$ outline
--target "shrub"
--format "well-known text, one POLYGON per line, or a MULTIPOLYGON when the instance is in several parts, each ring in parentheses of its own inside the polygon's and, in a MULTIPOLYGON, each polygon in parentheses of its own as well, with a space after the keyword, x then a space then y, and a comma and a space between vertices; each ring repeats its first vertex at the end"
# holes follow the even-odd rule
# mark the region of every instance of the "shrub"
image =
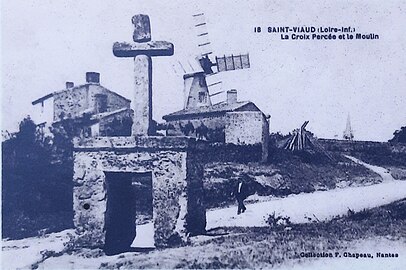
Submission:
POLYGON ((33 236, 47 232, 59 231, 73 226, 73 206, 72 195, 73 187, 72 176, 73 162, 71 141, 66 130, 58 129, 53 130, 53 136, 46 136, 28 116, 21 121, 18 132, 11 138, 2 143, 2 155, 3 159, 2 170, 2 231, 3 237, 18 238, 33 236))
POLYGON ((280 216, 279 214, 277 217, 274 211, 271 215, 270 214, 266 220, 267 224, 271 227, 288 227, 292 225, 292 222, 291 222, 289 217, 280 216))

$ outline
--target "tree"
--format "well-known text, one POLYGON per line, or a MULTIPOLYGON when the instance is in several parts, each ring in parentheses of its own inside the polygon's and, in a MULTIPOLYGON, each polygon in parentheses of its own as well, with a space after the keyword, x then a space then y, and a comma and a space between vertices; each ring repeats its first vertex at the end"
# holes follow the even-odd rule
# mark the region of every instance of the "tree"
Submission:
POLYGON ((393 134, 394 136, 393 138, 389 140, 389 142, 398 143, 406 143, 406 126, 402 126, 400 130, 396 130, 393 134))
POLYGON ((22 142, 29 144, 34 144, 38 135, 37 132, 37 127, 35 123, 31 120, 30 116, 28 116, 22 120, 19 124, 19 131, 17 134, 17 138, 22 142))
POLYGON ((71 141, 66 133, 55 130, 53 136, 44 136, 33 121, 28 116, 19 123, 19 131, 11 138, 2 143, 2 153, 3 159, 2 168, 3 186, 2 193, 3 237, 19 238, 36 235, 39 230, 46 229, 50 231, 56 231, 71 227, 73 214, 72 205, 72 171, 73 167, 71 141))

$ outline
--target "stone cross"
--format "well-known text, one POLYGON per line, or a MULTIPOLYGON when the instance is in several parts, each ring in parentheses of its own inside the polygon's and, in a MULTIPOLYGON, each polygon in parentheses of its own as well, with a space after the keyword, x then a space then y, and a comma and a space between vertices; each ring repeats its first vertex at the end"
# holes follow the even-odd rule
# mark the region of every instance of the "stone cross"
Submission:
POLYGON ((174 47, 172 43, 164 41, 151 41, 151 36, 150 21, 148 15, 139 14, 132 17, 132 22, 135 28, 134 27, 133 39, 135 43, 117 42, 113 44, 113 54, 117 57, 134 57, 134 77, 135 81, 134 88, 134 95, 131 104, 134 111, 132 131, 132 136, 146 136, 151 135, 152 113, 152 62, 151 57, 156 56, 169 56, 174 54, 174 47))

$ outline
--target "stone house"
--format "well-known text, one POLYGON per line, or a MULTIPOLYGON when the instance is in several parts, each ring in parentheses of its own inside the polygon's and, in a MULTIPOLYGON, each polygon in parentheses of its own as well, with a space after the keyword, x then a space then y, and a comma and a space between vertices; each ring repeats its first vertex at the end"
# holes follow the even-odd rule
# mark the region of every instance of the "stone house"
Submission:
POLYGON ((184 79, 185 93, 190 92, 185 98, 184 109, 164 116, 162 117, 167 123, 167 136, 187 136, 201 138, 211 141, 219 142, 232 143, 238 145, 247 145, 260 144, 267 145, 269 130, 269 116, 266 116, 253 102, 247 101, 238 101, 237 94, 237 90, 234 89, 227 91, 227 100, 216 104, 211 103, 210 97, 203 72, 196 72, 196 73, 184 75, 184 79))
POLYGON ((130 135, 131 131, 131 117, 130 100, 100 85, 100 74, 95 72, 86 72, 86 83, 75 87, 73 82, 66 82, 66 88, 46 95, 33 101, 34 111, 33 119, 44 132, 48 132, 48 128, 52 126, 57 126, 61 124, 66 120, 70 120, 74 122, 76 128, 75 135, 84 137, 130 135))

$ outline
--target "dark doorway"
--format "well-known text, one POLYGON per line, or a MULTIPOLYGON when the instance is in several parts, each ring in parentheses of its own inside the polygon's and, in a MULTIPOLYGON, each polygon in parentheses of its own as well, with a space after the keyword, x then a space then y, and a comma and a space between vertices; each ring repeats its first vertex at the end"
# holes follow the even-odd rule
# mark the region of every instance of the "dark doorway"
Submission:
POLYGON ((140 220, 152 220, 152 173, 106 172, 107 196, 107 209, 105 217, 105 228, 106 232, 105 245, 105 251, 107 255, 111 255, 134 250, 131 246, 136 235, 136 224, 140 224, 140 220), (139 213, 137 221, 137 212, 139 213))
POLYGON ((130 250, 131 243, 136 234, 135 219, 136 219, 135 194, 131 184, 131 174, 127 173, 120 173, 111 172, 106 173, 107 195, 107 209, 105 219, 105 228, 106 232, 105 245, 105 252, 109 255, 116 254, 130 250))

